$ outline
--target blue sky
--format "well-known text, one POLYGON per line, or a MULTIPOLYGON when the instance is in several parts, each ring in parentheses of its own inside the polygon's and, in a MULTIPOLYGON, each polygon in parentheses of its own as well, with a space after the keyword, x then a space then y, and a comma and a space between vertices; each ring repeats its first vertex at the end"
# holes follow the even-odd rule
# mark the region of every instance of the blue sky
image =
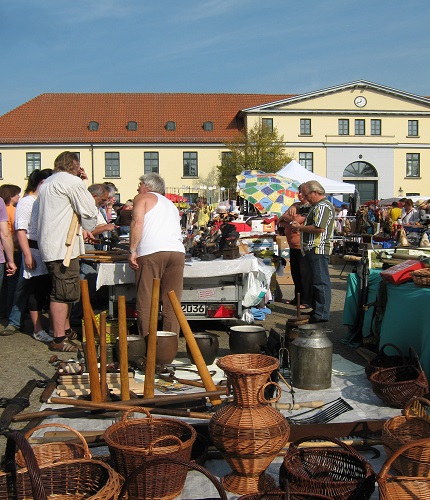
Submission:
POLYGON ((362 79, 420 95, 430 96, 430 1, 424 0, 131 0, 0 0, 0 116, 43 92, 170 92, 302 93, 362 79))

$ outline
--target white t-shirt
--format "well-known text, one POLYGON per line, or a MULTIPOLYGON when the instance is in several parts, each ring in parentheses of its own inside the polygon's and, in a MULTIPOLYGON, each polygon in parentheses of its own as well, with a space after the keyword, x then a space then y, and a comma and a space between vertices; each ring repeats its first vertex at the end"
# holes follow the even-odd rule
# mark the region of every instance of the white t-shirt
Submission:
POLYGON ((156 195, 158 199, 157 204, 145 214, 143 228, 142 237, 137 247, 136 251, 138 257, 164 251, 168 251, 185 253, 185 249, 182 240, 182 234, 178 209, 173 203, 164 196, 158 193, 153 192, 152 194, 156 195))
MULTIPOLYGON (((28 239, 37 241, 37 220, 33 215, 33 207, 36 200, 36 197, 30 194, 20 199, 17 205, 15 215, 15 231, 20 230, 25 230, 28 239)), ((26 279, 47 274, 47 269, 43 261, 39 250, 34 248, 29 248, 36 266, 35 269, 30 270, 24 266, 24 257, 22 261, 23 277, 26 279)))

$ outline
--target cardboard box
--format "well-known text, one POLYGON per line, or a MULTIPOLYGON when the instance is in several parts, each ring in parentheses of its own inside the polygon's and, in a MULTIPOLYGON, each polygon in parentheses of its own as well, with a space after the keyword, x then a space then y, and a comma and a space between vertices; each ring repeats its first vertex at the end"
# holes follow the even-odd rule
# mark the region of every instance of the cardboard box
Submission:
POLYGON ((282 249, 289 248, 288 241, 287 243, 287 238, 284 236, 278 236, 280 235, 276 236, 276 242, 279 248, 282 249))
POLYGON ((263 232, 263 220, 251 220, 251 227, 253 232, 263 232))
POLYGON ((273 221, 268 224, 264 224, 263 222, 263 232, 269 232, 271 233, 275 231, 275 221, 273 221))

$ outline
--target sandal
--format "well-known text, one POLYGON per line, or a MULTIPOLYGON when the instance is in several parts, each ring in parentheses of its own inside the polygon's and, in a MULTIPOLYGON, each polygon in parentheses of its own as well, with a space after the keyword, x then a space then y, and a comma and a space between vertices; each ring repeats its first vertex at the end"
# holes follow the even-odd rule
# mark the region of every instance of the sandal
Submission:
POLYGON ((40 332, 35 332, 32 334, 33 338, 39 341, 46 343, 52 342, 54 340, 53 336, 49 335, 46 331, 42 330, 38 331, 40 332))
POLYGON ((50 351, 59 352, 78 352, 78 347, 72 343, 70 343, 66 340, 64 340, 64 341, 60 343, 56 343, 55 341, 50 342, 49 345, 49 349, 50 351))

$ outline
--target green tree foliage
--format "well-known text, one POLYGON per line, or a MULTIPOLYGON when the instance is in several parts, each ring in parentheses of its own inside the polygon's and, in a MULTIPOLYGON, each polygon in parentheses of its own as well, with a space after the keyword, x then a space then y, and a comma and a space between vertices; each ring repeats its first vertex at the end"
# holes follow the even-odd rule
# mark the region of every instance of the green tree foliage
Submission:
POLYGON ((246 130, 241 136, 234 140, 226 143, 229 152, 220 155, 221 164, 217 166, 218 172, 218 185, 225 188, 234 189, 236 186, 236 176, 245 170, 259 170, 270 173, 277 171, 292 160, 292 156, 285 151, 284 140, 283 136, 279 134, 276 128, 272 129, 258 122, 250 130, 246 130))

